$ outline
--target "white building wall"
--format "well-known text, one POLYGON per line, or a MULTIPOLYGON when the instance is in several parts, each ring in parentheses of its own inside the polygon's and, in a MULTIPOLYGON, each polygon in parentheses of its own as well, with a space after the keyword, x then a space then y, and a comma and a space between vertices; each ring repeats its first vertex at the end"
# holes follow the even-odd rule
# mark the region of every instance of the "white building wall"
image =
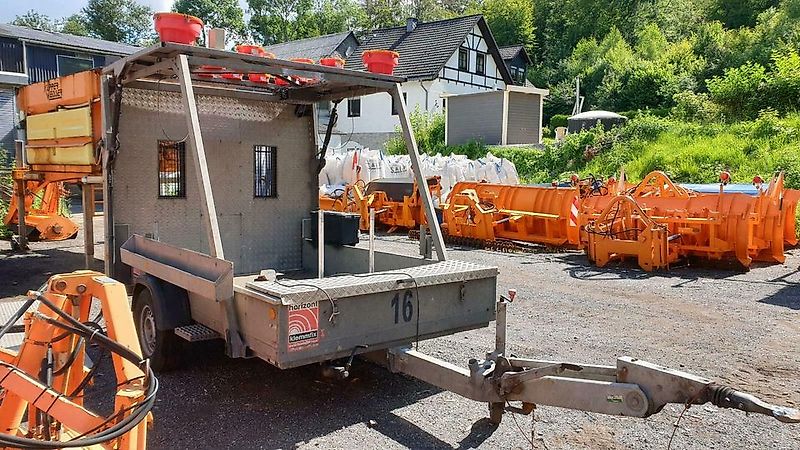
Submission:
MULTIPOLYGON (((442 112, 443 96, 449 94, 461 94, 479 92, 489 90, 503 90, 505 86, 495 60, 489 52, 479 27, 477 25, 461 45, 469 51, 469 71, 458 71, 459 50, 455 51, 439 74, 439 78, 428 81, 409 81, 403 84, 403 90, 406 94, 409 111, 418 110, 432 112, 442 112), (485 75, 475 74, 478 51, 485 54, 485 75)), ((399 125, 398 117, 391 114, 391 98, 388 94, 383 93, 361 97, 361 117, 348 117, 347 102, 343 100, 339 110, 340 114, 336 129, 341 137, 341 142, 345 143, 349 136, 358 142, 359 136, 372 133, 383 135, 394 133, 399 125)))

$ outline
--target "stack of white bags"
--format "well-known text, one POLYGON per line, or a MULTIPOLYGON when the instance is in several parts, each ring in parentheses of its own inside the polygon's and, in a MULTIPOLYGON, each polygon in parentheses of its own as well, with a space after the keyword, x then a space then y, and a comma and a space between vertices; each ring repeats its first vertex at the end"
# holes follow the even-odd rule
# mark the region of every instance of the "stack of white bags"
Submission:
MULTIPOLYGON (((344 185, 353 184, 360 180, 366 183, 381 178, 398 178, 413 179, 409 155, 385 155, 381 151, 364 148, 339 153, 327 154, 325 168, 319 174, 320 192, 325 196, 337 191, 341 192, 344 185)), ((443 156, 439 154, 433 156, 421 155, 420 164, 424 176, 428 177, 437 175, 441 177, 442 197, 446 198, 453 186, 460 181, 485 181, 492 183, 515 185, 519 184, 519 178, 514 164, 506 159, 496 157, 489 153, 483 158, 472 160, 463 155, 455 155, 443 156)))

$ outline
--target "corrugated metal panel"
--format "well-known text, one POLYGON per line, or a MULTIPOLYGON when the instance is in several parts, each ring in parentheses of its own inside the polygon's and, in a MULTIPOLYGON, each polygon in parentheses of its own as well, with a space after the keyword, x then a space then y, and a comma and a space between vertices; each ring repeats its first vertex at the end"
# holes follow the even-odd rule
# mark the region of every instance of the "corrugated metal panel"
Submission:
POLYGON ((94 67, 98 67, 103 65, 102 63, 98 65, 98 61, 104 62, 105 57, 100 55, 94 55, 78 54, 74 52, 66 50, 44 47, 33 45, 26 45, 29 80, 30 83, 34 83, 49 80, 59 76, 58 67, 58 55, 64 56, 86 58, 92 60, 94 67))
POLYGON ((539 132, 541 125, 540 109, 541 95, 516 92, 509 92, 509 106, 507 130, 507 144, 511 145, 516 144, 532 144, 539 143, 539 132))
POLYGON ((15 126, 15 116, 14 89, 0 89, 0 145, 8 154, 13 162, 13 159, 15 150, 14 146, 14 142, 17 136, 15 126))
POLYGON ((447 98, 447 145, 461 145, 473 140, 481 140, 485 143, 491 145, 500 144, 502 136, 502 117, 503 91, 496 92, 454 96, 447 98))
POLYGON ((19 73, 24 73, 23 55, 21 42, 13 39, 0 37, 0 71, 19 73))

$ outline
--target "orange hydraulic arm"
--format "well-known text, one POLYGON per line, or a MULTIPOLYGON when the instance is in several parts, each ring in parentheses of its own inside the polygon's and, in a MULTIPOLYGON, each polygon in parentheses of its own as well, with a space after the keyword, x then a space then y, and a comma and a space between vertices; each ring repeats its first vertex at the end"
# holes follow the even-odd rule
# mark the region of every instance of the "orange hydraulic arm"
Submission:
POLYGON ((0 402, 0 446, 19 448, 59 448, 86 447, 124 449, 143 449, 146 444, 146 428, 155 399, 158 383, 148 365, 142 359, 124 285, 97 272, 79 271, 51 277, 44 292, 29 291, 29 301, 0 331, 0 337, 24 314, 25 338, 17 353, 4 348, 0 356, 0 386, 6 391, 0 402), (113 414, 106 419, 84 407, 85 390, 102 361, 97 359, 92 369, 85 369, 86 351, 90 344, 96 344, 111 355, 117 387, 113 414), (93 298, 100 300, 102 316, 108 328, 104 330, 89 318, 93 298), (40 301, 36 311, 26 312, 35 300, 40 301))

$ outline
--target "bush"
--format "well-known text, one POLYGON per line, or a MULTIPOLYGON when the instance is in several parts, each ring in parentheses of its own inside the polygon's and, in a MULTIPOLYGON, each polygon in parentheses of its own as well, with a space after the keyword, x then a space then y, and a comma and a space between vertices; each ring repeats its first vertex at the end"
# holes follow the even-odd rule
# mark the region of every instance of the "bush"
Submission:
POLYGON ((557 114, 552 116, 549 123, 549 127, 554 130, 558 127, 568 127, 568 116, 563 114, 557 114))
POLYGON ((677 93, 672 97, 675 104, 671 111, 672 116, 680 120, 705 122, 720 121, 722 112, 718 105, 711 101, 707 94, 696 94, 689 91, 677 93))
POLYGON ((726 69, 723 76, 716 76, 706 82, 712 100, 723 107, 728 115, 733 118, 754 118, 762 104, 763 87, 767 77, 766 70, 762 65, 755 63, 747 63, 737 68, 726 69))
MULTIPOLYGON (((445 118, 443 113, 428 113, 416 108, 410 115, 410 120, 418 146, 419 152, 432 155, 446 152, 445 139, 445 118)), ((406 146, 399 126, 396 133, 399 135, 391 139, 386 143, 385 148, 388 154, 406 154, 406 146)))

